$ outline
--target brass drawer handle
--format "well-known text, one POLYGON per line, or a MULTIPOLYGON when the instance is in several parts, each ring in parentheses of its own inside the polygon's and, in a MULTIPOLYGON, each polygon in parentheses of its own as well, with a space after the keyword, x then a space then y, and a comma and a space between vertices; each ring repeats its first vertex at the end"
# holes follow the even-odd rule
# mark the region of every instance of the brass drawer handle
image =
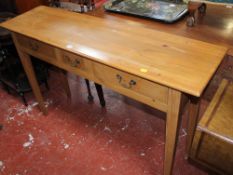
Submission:
POLYGON ((76 59, 72 61, 71 64, 72 67, 78 67, 80 65, 80 61, 76 59))
POLYGON ((80 60, 76 59, 72 60, 69 56, 65 55, 63 57, 65 62, 69 64, 70 64, 70 66, 74 67, 78 67, 80 64, 81 63, 80 60))
POLYGON ((121 75, 117 74, 116 77, 117 78, 120 85, 125 88, 130 89, 134 86, 136 85, 136 81, 134 80, 130 80, 128 84, 123 83, 122 81, 123 79, 121 75))
POLYGON ((29 42, 29 47, 30 45, 31 50, 36 51, 40 50, 39 49, 39 47, 37 43, 29 42))

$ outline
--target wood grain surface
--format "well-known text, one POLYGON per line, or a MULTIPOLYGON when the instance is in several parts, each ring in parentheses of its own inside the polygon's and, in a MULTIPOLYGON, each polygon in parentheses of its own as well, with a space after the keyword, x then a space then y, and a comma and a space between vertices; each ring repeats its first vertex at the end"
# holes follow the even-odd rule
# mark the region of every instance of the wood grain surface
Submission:
POLYGON ((216 70, 225 55, 227 48, 191 39, 170 34, 142 27, 139 23, 122 19, 117 21, 98 18, 89 15, 77 14, 59 9, 55 9, 43 6, 41 6, 26 13, 6 22, 1 24, 1 26, 13 31, 60 48, 67 49, 71 52, 81 55, 93 60, 136 75, 152 81, 195 96, 200 96, 203 90, 216 70))

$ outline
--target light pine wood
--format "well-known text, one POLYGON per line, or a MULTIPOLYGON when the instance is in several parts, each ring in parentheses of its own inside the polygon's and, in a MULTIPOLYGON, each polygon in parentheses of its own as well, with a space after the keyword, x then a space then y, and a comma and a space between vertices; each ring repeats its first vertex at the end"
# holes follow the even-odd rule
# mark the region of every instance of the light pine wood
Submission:
POLYGON ((164 175, 170 175, 172 174, 172 170, 175 154, 176 146, 178 139, 179 127, 179 117, 181 98, 181 92, 171 89, 169 89, 168 102, 168 108, 166 120, 166 137, 165 141, 166 141, 165 147, 165 151, 164 170, 164 175))
POLYGON ((45 58, 45 60, 47 60, 52 59, 52 60, 56 59, 56 57, 55 48, 49 45, 38 41, 24 36, 19 34, 15 34, 17 35, 17 39, 19 44, 19 47, 23 49, 26 52, 36 56, 39 57, 45 58))
POLYGON ((43 54, 50 58, 56 58, 55 53, 55 49, 53 47, 43 43, 27 37, 25 37, 21 35, 17 35, 18 41, 20 45, 20 47, 24 47, 26 49, 30 50, 30 52, 34 52, 39 53, 43 55, 43 54))
POLYGON ((104 84, 106 86, 119 92, 124 95, 128 96, 132 98, 140 101, 146 104, 162 111, 167 112, 168 100, 168 88, 141 78, 122 71, 112 68, 102 64, 97 63, 93 63, 92 65, 93 69, 93 76, 96 82, 100 82, 100 84, 104 84))
POLYGON ((65 51, 59 50, 60 52, 60 61, 67 66, 71 68, 80 69, 78 70, 87 71, 89 70, 86 70, 86 66, 84 62, 85 59, 86 61, 86 59, 80 56, 78 56, 76 55, 65 51))
POLYGON ((143 18, 115 13, 108 12, 101 6, 93 11, 87 13, 90 15, 110 20, 119 21, 124 24, 124 23, 128 24, 128 20, 139 23, 143 27, 161 31, 176 35, 190 38, 206 42, 223 46, 229 48, 227 55, 228 54, 233 56, 233 30, 231 30, 231 22, 233 19, 233 12, 232 8, 227 8, 223 6, 220 6, 208 4, 207 12, 203 18, 200 16, 203 20, 199 20, 195 28, 188 28, 186 25, 186 20, 184 19, 172 24, 162 23, 164 22, 156 22, 156 21, 143 18), (128 19, 124 22, 120 19, 128 19))
POLYGON ((77 14, 59 9, 55 9, 42 6, 13 19, 1 24, 1 26, 10 30, 63 49, 67 49, 71 52, 81 55, 93 60, 144 78, 149 80, 195 96, 200 96, 210 79, 216 70, 227 50, 225 47, 218 46, 199 41, 178 36, 142 27, 140 23, 133 22, 121 19, 117 21, 99 18, 87 15, 77 14), (148 71, 146 73, 141 71, 142 68, 148 71))
POLYGON ((13 34, 12 36, 18 53, 23 66, 26 73, 32 89, 35 96, 39 105, 40 110, 46 115, 47 113, 47 108, 45 107, 43 98, 39 87, 38 82, 35 75, 34 69, 33 69, 30 56, 25 52, 22 52, 19 48, 19 43, 18 43, 15 35, 13 34))
POLYGON ((219 135, 226 136, 226 138, 231 137, 233 142, 233 91, 233 85, 226 80, 224 79, 221 84, 215 96, 211 102, 211 103, 205 113, 198 126, 199 130, 201 128, 205 128, 211 131, 218 133, 219 135))
POLYGON ((164 173, 167 175, 171 174, 175 154, 178 131, 180 105, 181 99, 181 93, 185 93, 199 97, 203 90, 221 62, 227 49, 223 47, 165 33, 145 28, 139 23, 123 20, 116 21, 88 16, 42 6, 6 22, 0 24, 14 33, 14 39, 22 60, 28 60, 23 63, 31 84, 35 88, 34 93, 39 103, 42 110, 44 110, 43 101, 38 85, 35 78, 28 54, 36 57, 58 67, 94 81, 99 84, 103 84, 119 92, 167 113, 164 173), (21 41, 21 45, 16 43, 21 41))
MULTIPOLYGON (((163 86, 158 84, 119 70, 96 62, 75 54, 56 48, 55 53, 56 57, 54 57, 54 53, 50 51, 52 53, 50 58, 46 53, 45 50, 54 50, 50 45, 47 49, 45 44, 39 44, 44 46, 36 51, 30 49, 30 45, 21 44, 20 48, 30 54, 47 62, 65 70, 70 71, 81 76, 98 83, 106 86, 122 94, 132 98, 140 101, 146 104, 162 111, 167 112, 168 100, 168 87, 163 86), (131 80, 135 81, 137 85, 133 85, 129 88, 131 80), (122 79, 120 83, 118 78, 117 78, 118 74, 122 79)), ((64 75, 60 74, 63 85, 69 98, 70 92, 67 80, 64 79, 64 75)), ((23 38, 25 41, 25 37, 16 34, 18 42, 23 38)), ((37 42, 31 39, 30 39, 31 44, 37 42)))
POLYGON ((200 99, 201 98, 193 97, 189 97, 189 115, 188 119, 187 134, 186 152, 186 158, 188 158, 189 153, 190 155, 190 150, 192 145, 193 139, 195 132, 198 120, 199 115, 200 99))
POLYGON ((219 173, 220 174, 233 174, 233 166, 232 168, 233 160, 233 125, 233 84, 224 79, 218 89, 215 95, 199 123, 197 128, 192 146, 191 153, 191 158, 219 173))

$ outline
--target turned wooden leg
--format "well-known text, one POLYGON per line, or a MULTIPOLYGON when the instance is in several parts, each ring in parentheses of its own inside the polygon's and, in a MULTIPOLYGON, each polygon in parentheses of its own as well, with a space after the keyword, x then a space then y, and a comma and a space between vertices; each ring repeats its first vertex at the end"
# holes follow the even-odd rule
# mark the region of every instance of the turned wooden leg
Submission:
POLYGON ((93 101, 94 98, 93 98, 90 87, 90 83, 88 79, 85 79, 86 84, 88 92, 88 99, 89 101, 93 101))
POLYGON ((188 158, 191 149, 194 136, 196 127, 197 125, 199 114, 200 102, 200 98, 194 97, 190 97, 189 104, 189 111, 187 131, 187 135, 186 152, 186 158, 188 158))
POLYGON ((102 86, 96 83, 95 84, 95 85, 99 99, 101 106, 104 107, 105 105, 105 101, 103 92, 102 87, 102 86))
POLYGON ((206 5, 205 3, 195 2, 189 2, 188 5, 188 9, 189 15, 187 19, 187 23, 186 21, 187 26, 192 27, 194 26, 196 21, 195 16, 196 11, 198 10, 199 14, 205 14, 206 10, 206 5))
POLYGON ((188 27, 193 27, 195 24, 196 19, 195 18, 195 12, 196 12, 198 8, 200 3, 194 2, 189 2, 188 5, 188 9, 189 15, 187 19, 186 24, 188 27))
POLYGON ((180 114, 179 116, 180 110, 181 96, 181 92, 171 89, 169 89, 168 106, 166 122, 166 130, 165 147, 165 151, 164 170, 164 175, 171 175, 173 167, 175 154, 177 141, 178 141, 179 128, 179 124, 180 114))
POLYGON ((32 64, 31 59, 29 55, 22 51, 21 50, 17 40, 14 34, 12 34, 13 39, 19 55, 21 61, 24 69, 26 73, 28 79, 34 94, 41 110, 46 116, 47 112, 47 108, 45 106, 43 98, 38 84, 32 64))
POLYGON ((201 3, 200 7, 198 9, 199 14, 205 14, 206 13, 206 9, 207 7, 205 3, 201 3))
POLYGON ((50 90, 47 79, 47 77, 45 81, 44 79, 45 86, 47 90, 50 90))
POLYGON ((26 107, 27 105, 28 107, 28 104, 25 97, 23 92, 20 92, 19 94, 21 97, 26 107))
POLYGON ((3 128, 3 124, 0 124, 0 130, 4 129, 3 128))
POLYGON ((0 83, 2 83, 4 89, 6 90, 8 94, 10 94, 10 90, 8 86, 4 83, 0 81, 0 83))

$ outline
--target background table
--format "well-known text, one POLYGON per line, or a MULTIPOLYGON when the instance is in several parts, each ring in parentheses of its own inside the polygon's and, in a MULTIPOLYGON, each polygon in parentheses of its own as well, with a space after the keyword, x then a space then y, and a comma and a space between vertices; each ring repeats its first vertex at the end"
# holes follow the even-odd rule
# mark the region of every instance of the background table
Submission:
POLYGON ((223 6, 219 6, 208 4, 207 12, 204 17, 199 17, 196 26, 192 28, 186 26, 186 19, 187 17, 173 24, 168 24, 148 19, 113 13, 105 11, 102 6, 98 7, 93 11, 87 13, 90 15, 102 18, 112 19, 117 21, 123 19, 128 19, 134 21, 139 22, 141 26, 148 28, 157 30, 173 34, 190 38, 227 47, 229 49, 227 54, 233 56, 233 10, 223 6))

